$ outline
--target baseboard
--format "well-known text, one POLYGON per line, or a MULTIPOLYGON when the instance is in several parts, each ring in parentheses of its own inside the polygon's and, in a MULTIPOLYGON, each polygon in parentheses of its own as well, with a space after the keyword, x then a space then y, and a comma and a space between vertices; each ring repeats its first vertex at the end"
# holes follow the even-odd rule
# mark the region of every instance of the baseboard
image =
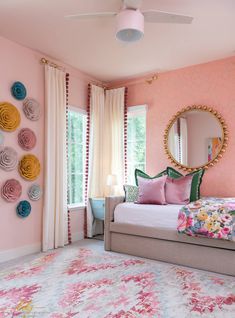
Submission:
MULTIPOLYGON (((24 256, 36 253, 41 251, 41 243, 36 243, 38 244, 28 245, 24 246, 13 249, 6 250, 2 251, 0 251, 0 263, 8 261, 24 256)), ((84 239, 84 233, 82 232, 77 232, 72 234, 72 242, 75 242, 84 239)))
POLYGON ((39 252, 41 251, 41 243, 36 243, 38 244, 28 245, 24 246, 13 249, 6 250, 2 251, 0 251, 0 263, 8 261, 24 256, 39 252))
POLYGON ((74 242, 84 239, 84 233, 82 232, 75 232, 77 233, 72 233, 72 242, 74 242))

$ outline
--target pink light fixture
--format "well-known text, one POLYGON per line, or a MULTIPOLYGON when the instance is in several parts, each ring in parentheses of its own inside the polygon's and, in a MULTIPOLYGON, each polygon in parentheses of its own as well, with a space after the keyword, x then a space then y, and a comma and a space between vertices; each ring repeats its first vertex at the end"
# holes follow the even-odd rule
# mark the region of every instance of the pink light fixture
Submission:
POLYGON ((144 17, 140 10, 126 9, 123 10, 117 14, 117 27, 116 38, 121 41, 127 43, 135 42, 139 40, 143 37, 144 33, 144 17))

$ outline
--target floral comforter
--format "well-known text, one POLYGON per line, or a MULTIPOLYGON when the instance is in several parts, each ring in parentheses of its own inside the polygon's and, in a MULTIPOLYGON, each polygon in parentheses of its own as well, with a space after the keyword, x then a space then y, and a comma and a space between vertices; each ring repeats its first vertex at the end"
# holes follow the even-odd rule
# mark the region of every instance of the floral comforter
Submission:
POLYGON ((179 211, 178 220, 178 225, 177 229, 179 233, 183 233, 192 236, 201 236, 209 238, 223 239, 233 241, 235 241, 235 198, 203 198, 185 206, 179 211))

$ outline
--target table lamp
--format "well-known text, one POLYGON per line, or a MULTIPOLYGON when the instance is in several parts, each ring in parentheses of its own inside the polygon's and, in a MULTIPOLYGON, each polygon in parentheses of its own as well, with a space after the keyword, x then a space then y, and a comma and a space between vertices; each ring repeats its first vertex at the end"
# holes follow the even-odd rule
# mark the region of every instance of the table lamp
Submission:
POLYGON ((109 186, 110 191, 109 191, 111 196, 114 196, 115 194, 115 187, 117 184, 117 175, 111 174, 107 176, 107 186, 109 186))

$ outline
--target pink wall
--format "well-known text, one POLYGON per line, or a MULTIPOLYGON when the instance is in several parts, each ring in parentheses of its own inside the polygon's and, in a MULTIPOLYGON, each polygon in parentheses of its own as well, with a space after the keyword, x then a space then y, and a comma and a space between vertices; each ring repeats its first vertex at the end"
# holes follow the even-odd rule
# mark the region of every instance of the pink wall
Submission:
MULTIPOLYGON (((14 147, 17 151, 20 158, 25 152, 17 145, 17 134, 20 128, 25 127, 31 128, 37 134, 37 145, 31 152, 35 154, 40 160, 41 164, 41 172, 40 177, 36 180, 43 188, 43 175, 44 171, 43 167, 44 149, 44 74, 43 67, 39 62, 40 58, 44 55, 19 45, 4 38, 0 37, 0 69, 1 73, 0 80, 0 101, 8 101, 14 104, 20 110, 22 122, 21 125, 15 132, 9 133, 4 133, 5 137, 5 144, 14 147), (26 119, 22 111, 22 102, 17 101, 11 96, 10 91, 11 84, 16 80, 24 82, 28 92, 28 96, 32 97, 40 102, 42 113, 40 120, 35 122, 26 119)), ((17 203, 6 203, 0 196, 0 251, 18 247, 36 245, 40 246, 41 241, 42 221, 42 212, 43 200, 35 202, 30 201, 32 207, 32 211, 29 217, 25 219, 21 219, 17 216, 15 210, 17 203)), ((85 108, 87 103, 87 84, 93 79, 67 65, 64 65, 70 74, 69 104, 76 106, 85 108)), ((7 173, 0 169, 0 187, 7 178, 15 178, 19 180, 23 187, 23 192, 20 200, 27 199, 28 201, 27 190, 31 182, 24 181, 19 175, 17 170, 7 173)), ((83 210, 71 211, 72 235, 75 236, 83 230, 83 210)))
MULTIPOLYGON (((129 88, 128 105, 148 104, 149 108, 147 116, 147 172, 152 175, 170 165, 163 150, 163 136, 164 130, 170 118, 182 107, 194 104, 201 104, 211 106, 220 111, 226 120, 230 133, 229 145, 225 154, 220 162, 206 172, 202 187, 202 193, 206 195, 235 196, 235 172, 233 168, 235 151, 235 140, 232 133, 234 124, 235 112, 235 57, 227 59, 160 74, 159 79, 151 85, 145 84, 141 78, 121 84, 127 84, 129 88)), ((0 101, 8 100, 19 108, 22 116, 22 126, 29 127, 36 132, 38 139, 37 147, 33 151, 41 161, 42 171, 38 181, 43 186, 44 126, 44 90, 43 67, 38 61, 43 55, 0 37, 0 69, 1 73, 0 82, 0 101), (42 115, 40 120, 34 123, 24 118, 21 108, 21 103, 13 99, 10 94, 10 85, 17 80, 24 82, 28 90, 29 96, 33 97, 41 103, 42 115)), ((32 214, 24 220, 17 218, 15 211, 16 204, 7 203, 0 197, 0 251, 30 245, 40 245, 41 241, 42 215, 42 208, 43 200, 32 202, 32 214)), ((70 74, 70 87, 69 104, 80 107, 86 107, 87 91, 87 85, 91 78, 67 65, 63 65, 70 74)), ((82 231, 83 223, 83 210, 72 211, 72 235, 82 231)), ((11 177, 17 177, 23 184, 23 193, 21 199, 27 199, 26 191, 29 183, 20 178, 17 171, 6 173, 0 170, 0 183, 11 177)), ((5 144, 15 147, 20 155, 24 153, 18 146, 16 140, 16 133, 5 133, 5 144)))
POLYGON ((235 56, 227 59, 177 70, 160 74, 159 79, 155 81, 150 85, 146 84, 142 78, 126 82, 115 83, 114 87, 121 84, 125 84, 129 87, 128 100, 128 106, 144 104, 149 106, 147 117, 147 172, 152 175, 165 168, 166 166, 171 164, 164 153, 163 142, 164 129, 173 115, 183 107, 191 105, 207 105, 213 107, 220 112, 226 120, 230 134, 230 138, 227 150, 222 159, 214 167, 209 169, 205 174, 202 186, 202 194, 206 195, 229 196, 235 196, 235 171, 234 166, 235 146, 234 129, 235 107, 235 56))

